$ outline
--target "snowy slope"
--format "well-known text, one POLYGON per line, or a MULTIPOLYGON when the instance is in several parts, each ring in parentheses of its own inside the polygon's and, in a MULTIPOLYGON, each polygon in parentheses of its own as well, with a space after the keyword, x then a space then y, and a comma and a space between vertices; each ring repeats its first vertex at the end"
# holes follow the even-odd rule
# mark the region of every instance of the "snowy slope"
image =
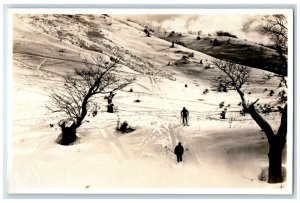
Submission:
MULTIPOLYGON (((239 97, 235 91, 224 93, 212 91, 215 87, 213 79, 221 73, 214 68, 206 69, 204 67, 213 59, 205 54, 182 47, 170 48, 170 43, 154 37, 147 37, 140 30, 113 19, 108 21, 101 16, 81 16, 85 21, 74 26, 73 18, 52 15, 34 16, 15 16, 14 25, 13 83, 12 134, 10 138, 9 165, 9 191, 13 193, 32 192, 97 192, 112 191, 125 192, 129 189, 139 190, 148 188, 152 192, 160 192, 168 189, 172 192, 181 191, 191 194, 192 189, 197 189, 197 193, 204 193, 208 189, 230 189, 235 188, 248 189, 252 192, 263 193, 273 188, 276 192, 285 192, 287 183, 271 185, 259 180, 259 176, 267 166, 267 155, 268 147, 267 140, 257 125, 248 115, 240 116, 239 97), (117 93, 114 101, 118 111, 113 114, 106 113, 104 95, 97 98, 101 112, 95 117, 87 116, 87 122, 78 129, 79 140, 73 146, 59 146, 55 141, 60 132, 57 122, 61 119, 62 115, 51 114, 45 107, 50 100, 48 93, 52 90, 62 91, 62 75, 73 74, 74 67, 82 66, 86 56, 96 54, 95 50, 80 47, 79 40, 75 41, 81 35, 85 44, 96 44, 107 55, 112 54, 109 47, 117 47, 125 56, 121 73, 124 77, 133 76, 137 79, 131 86, 117 93), (174 156, 166 147, 173 149, 180 140, 186 150, 182 163, 177 164, 174 156), (137 130, 129 134, 120 134, 115 131, 118 119, 126 121, 137 130), (83 36, 91 24, 106 37, 100 42, 83 36), (182 127, 180 119, 180 111, 184 105, 190 112, 190 127, 182 127), (223 110, 218 104, 223 101, 228 108, 227 119, 219 120, 219 113, 223 110), (56 30, 65 30, 69 35, 61 41, 56 30), (189 58, 187 63, 181 63, 182 56, 192 52, 195 56, 189 58), (204 89, 209 89, 209 93, 203 94, 204 89), (205 64, 198 64, 201 59, 205 64), (131 87, 134 92, 128 92, 131 87), (55 124, 51 129, 49 124, 55 124), (142 101, 137 104, 136 99, 142 101), (51 20, 50 26, 47 20, 51 20)), ((262 71, 254 70, 251 77, 251 86, 246 84, 247 100, 254 101, 259 97, 261 104, 273 102, 274 106, 278 105, 275 97, 270 97, 264 88, 275 90, 275 96, 281 89, 277 87, 279 82, 273 79, 262 85, 260 82, 262 71)), ((280 113, 272 113, 266 117, 274 129, 280 125, 280 113)))

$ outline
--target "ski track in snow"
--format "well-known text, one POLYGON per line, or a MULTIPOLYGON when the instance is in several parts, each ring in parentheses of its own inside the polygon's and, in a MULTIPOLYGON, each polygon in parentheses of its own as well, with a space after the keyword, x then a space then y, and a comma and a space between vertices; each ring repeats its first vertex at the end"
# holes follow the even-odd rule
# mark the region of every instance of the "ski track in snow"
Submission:
POLYGON ((42 77, 43 75, 43 71, 41 71, 42 66, 47 60, 47 58, 45 59, 37 66, 37 71, 41 74, 38 76, 42 77))

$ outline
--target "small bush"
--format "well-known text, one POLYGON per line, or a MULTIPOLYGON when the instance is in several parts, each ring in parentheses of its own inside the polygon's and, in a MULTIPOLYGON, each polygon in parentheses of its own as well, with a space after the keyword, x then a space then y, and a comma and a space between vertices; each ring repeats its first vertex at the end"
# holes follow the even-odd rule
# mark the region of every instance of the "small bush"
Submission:
POLYGON ((206 88, 203 92, 203 94, 205 94, 209 93, 209 90, 207 89, 206 88))
POLYGON ((182 57, 183 60, 187 60, 189 57, 184 55, 182 57))
POLYGON ((238 37, 234 35, 229 33, 230 32, 218 31, 216 32, 217 36, 225 36, 235 38, 236 38, 238 37))
POLYGON ((133 92, 133 89, 131 88, 130 87, 129 92, 133 92))
POLYGON ((212 68, 208 65, 207 65, 203 68, 206 70, 212 68))
POLYGON ((273 96, 275 92, 272 90, 270 90, 269 95, 269 96, 273 96))
POLYGON ((224 102, 220 102, 219 104, 219 108, 223 108, 224 106, 224 102))
POLYGON ((150 35, 150 31, 146 28, 143 30, 147 37, 148 37, 152 36, 150 35))
POLYGON ((266 104, 262 106, 259 107, 261 108, 259 108, 261 112, 267 115, 272 112, 272 108, 274 108, 270 106, 272 105, 266 104))
POLYGON ((176 44, 180 45, 185 47, 186 45, 185 46, 184 42, 180 41, 177 41, 176 44))
POLYGON ((200 40, 201 39, 200 36, 196 36, 198 37, 195 39, 200 40))
POLYGON ((136 99, 136 100, 133 101, 137 103, 141 102, 141 100, 140 99, 136 99))
POLYGON ((103 38, 104 36, 105 35, 100 32, 102 31, 91 30, 93 31, 89 31, 85 34, 90 38, 103 38))
POLYGON ((194 57, 194 53, 192 52, 187 55, 190 57, 194 57))
POLYGON ((213 46, 220 46, 220 42, 215 38, 213 42, 213 46))

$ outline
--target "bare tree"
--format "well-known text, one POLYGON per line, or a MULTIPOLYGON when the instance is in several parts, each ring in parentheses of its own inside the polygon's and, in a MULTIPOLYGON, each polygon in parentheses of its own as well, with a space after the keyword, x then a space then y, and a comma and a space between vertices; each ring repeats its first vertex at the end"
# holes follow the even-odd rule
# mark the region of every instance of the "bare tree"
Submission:
POLYGON ((269 151, 268 155, 269 159, 269 172, 268 183, 279 183, 283 181, 282 174, 282 152, 286 142, 287 124, 287 104, 282 111, 281 121, 280 126, 276 135, 268 122, 257 112, 254 106, 259 99, 248 105, 246 102, 245 96, 242 90, 243 85, 245 84, 248 78, 251 71, 251 68, 225 61, 216 60, 212 63, 226 75, 231 84, 240 96, 244 112, 249 113, 253 119, 265 133, 267 137, 269 145, 269 151))
POLYGON ((257 31, 260 33, 269 37, 271 42, 272 46, 274 46, 278 55, 277 60, 279 62, 280 66, 279 70, 273 70, 273 72, 282 76, 287 76, 287 59, 286 55, 288 51, 287 43, 288 39, 288 35, 287 20, 286 16, 281 14, 276 14, 274 15, 267 15, 262 18, 262 23, 257 27, 257 31))
MULTIPOLYGON (((286 144, 287 126, 287 103, 281 110, 281 122, 276 134, 270 125, 256 110, 254 105, 259 99, 252 103, 247 105, 245 96, 242 90, 243 85, 249 76, 251 69, 246 67, 234 64, 226 61, 216 60, 213 64, 227 75, 232 85, 236 90, 240 96, 244 112, 248 112, 255 121, 265 133, 267 137, 269 145, 269 151, 268 155, 269 159, 269 164, 268 183, 280 183, 283 181, 282 172, 282 152, 286 144)), ((286 25, 287 23, 287 18, 283 15, 280 14, 276 15, 267 15, 262 18, 262 22, 257 29, 260 33, 269 37, 272 44, 276 49, 277 55, 276 60, 279 62, 280 66, 270 70, 274 73, 271 77, 275 76, 280 78, 282 83, 287 87, 286 79, 287 75, 287 42, 288 38, 287 36, 288 30, 286 25)))
POLYGON ((123 58, 114 52, 113 56, 109 57, 102 55, 97 55, 96 57, 92 57, 92 62, 85 61, 85 68, 75 68, 75 75, 72 77, 68 76, 64 77, 64 92, 53 92, 51 96, 52 102, 47 107, 53 112, 61 112, 69 117, 59 122, 62 132, 58 142, 63 145, 68 145, 77 140, 76 129, 82 125, 84 119, 91 107, 93 97, 98 94, 105 94, 111 91, 119 90, 132 83, 133 79, 122 79, 116 76, 117 63, 123 58))

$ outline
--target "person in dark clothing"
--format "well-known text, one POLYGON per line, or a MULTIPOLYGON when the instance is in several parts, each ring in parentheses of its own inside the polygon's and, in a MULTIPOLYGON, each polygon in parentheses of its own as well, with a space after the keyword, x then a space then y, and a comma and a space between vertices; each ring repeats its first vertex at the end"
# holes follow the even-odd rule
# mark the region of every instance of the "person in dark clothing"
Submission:
POLYGON ((108 97, 107 95, 108 104, 112 103, 112 101, 113 97, 117 94, 111 91, 109 95, 108 97))
POLYGON ((184 106, 181 112, 181 116, 183 120, 183 125, 188 125, 188 120, 189 112, 188 111, 184 106))
POLYGON ((175 146, 174 153, 176 154, 177 158, 177 162, 181 162, 182 160, 182 156, 184 152, 184 149, 182 145, 181 146, 181 142, 180 141, 176 147, 175 146))
POLYGON ((107 112, 112 113, 114 112, 114 107, 113 109, 114 105, 112 102, 113 98, 113 97, 117 94, 111 91, 109 95, 108 96, 104 96, 106 97, 104 98, 108 100, 107 111, 107 112))

